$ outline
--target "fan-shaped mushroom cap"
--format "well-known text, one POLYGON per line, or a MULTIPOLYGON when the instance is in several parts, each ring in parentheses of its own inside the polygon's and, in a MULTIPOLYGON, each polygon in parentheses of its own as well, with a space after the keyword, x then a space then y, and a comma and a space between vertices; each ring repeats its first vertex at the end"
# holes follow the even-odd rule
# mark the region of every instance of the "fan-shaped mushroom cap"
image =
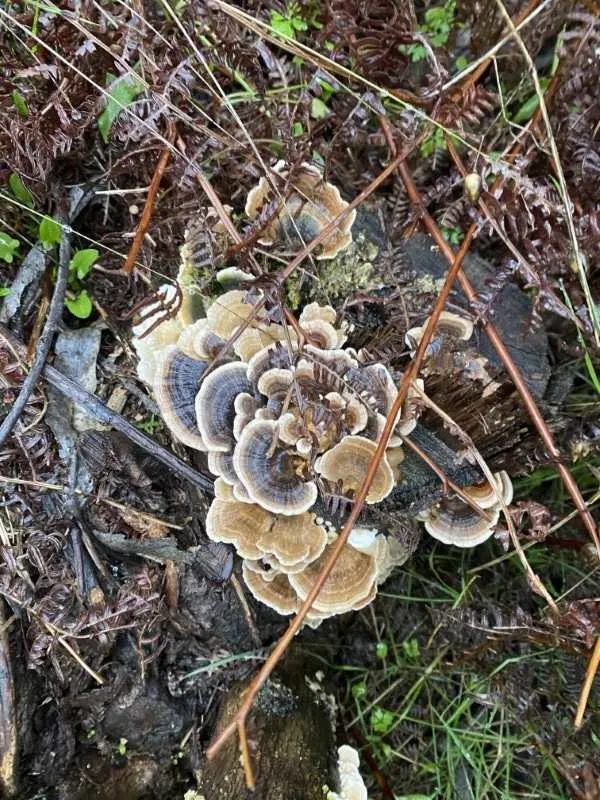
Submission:
POLYGON ((214 334, 225 340, 229 339, 233 332, 245 322, 252 313, 252 304, 246 302, 247 292, 242 290, 232 290, 216 298, 209 308, 206 317, 208 329, 214 334))
POLYGON ((329 305, 323 306, 315 302, 313 302, 306 305, 301 312, 299 319, 299 324, 303 326, 308 323, 317 320, 322 320, 334 326, 337 317, 337 313, 333 307, 329 305))
POLYGON ((246 365, 239 362, 231 362, 217 368, 204 379, 195 399, 195 409, 198 427, 207 448, 211 450, 227 452, 232 448, 234 442, 233 429, 235 414, 235 398, 242 393, 248 393, 251 388, 246 376, 246 365))
MULTIPOLYGON (((473 323, 469 320, 451 312, 442 311, 440 315, 434 338, 442 336, 446 336, 456 339, 466 341, 470 339, 473 333, 473 323)), ((407 345, 412 351, 416 350, 423 336, 429 317, 421 326, 415 327, 407 331, 405 335, 405 340, 407 345)), ((429 346, 431 349, 431 342, 429 346)))
MULTIPOLYGON (((181 321, 177 318, 168 318, 157 324, 157 320, 160 319, 162 307, 160 303, 153 303, 146 307, 143 319, 132 328, 133 337, 132 344, 138 356, 137 372, 140 379, 152 386, 154 378, 157 358, 165 348, 177 342, 182 329, 181 321)), ((164 289, 166 298, 171 294, 173 287, 169 285, 160 288, 164 289)))
POLYGON ((293 381, 293 373, 290 369, 273 368, 264 372, 260 377, 257 384, 258 391, 263 395, 268 398, 286 395, 293 381))
POLYGON ((278 445, 278 427, 276 421, 256 419, 244 427, 234 452, 234 469, 252 500, 268 510, 285 515, 293 515, 305 512, 314 504, 317 496, 317 489, 314 482, 306 480, 298 473, 304 462, 296 455, 289 453, 278 445))
POLYGON ((429 509, 424 518, 424 527, 431 536, 445 544, 450 544, 463 548, 472 547, 482 543, 492 536, 496 525, 499 519, 500 511, 498 507, 491 508, 488 512, 491 518, 489 521, 480 515, 460 499, 445 497, 429 509))
POLYGON ((228 499, 224 500, 216 497, 212 502, 206 517, 206 531, 208 538, 213 541, 233 544, 241 557, 256 560, 262 558, 263 552, 258 546, 257 542, 261 536, 268 533, 273 523, 273 515, 259 506, 228 499))
MULTIPOLYGON (((243 330, 241 332, 233 345, 234 352, 244 361, 249 362, 251 358, 264 348, 278 341, 285 341, 286 337, 285 332, 283 327, 273 323, 269 325, 254 326, 250 325, 243 330)), ((294 332, 290 331, 291 340, 296 342, 296 337, 294 332)))
POLYGON ((293 367, 292 361, 289 353, 287 349, 279 343, 274 344, 263 348, 252 356, 248 364, 248 379, 256 388, 258 385, 258 381, 262 374, 268 370, 275 368, 290 369, 293 367))
POLYGON ((269 579, 263 571, 256 571, 252 569, 250 562, 244 561, 242 565, 242 573, 245 582, 253 596, 259 601, 272 608, 282 615, 289 615, 294 613, 298 610, 299 604, 297 594, 290 584, 287 575, 273 571, 269 579))
POLYGON ((298 441, 304 436, 304 427, 302 421, 296 413, 289 411, 282 414, 277 422, 279 426, 278 431, 279 438, 283 443, 295 446, 298 441))
MULTIPOLYGON (((311 240, 349 205, 343 200, 337 187, 324 181, 319 169, 309 164, 303 163, 295 173, 291 193, 275 219, 267 225, 258 242, 267 245, 271 244, 278 238, 296 243, 300 237, 300 244, 305 244, 311 240)), ((353 209, 338 225, 321 246, 316 259, 331 259, 347 247, 352 241, 351 229, 356 217, 356 213, 353 209)), ((256 218, 264 204, 274 195, 270 184, 264 176, 249 193, 246 201, 245 212, 250 219, 256 218)), ((287 175, 284 162, 279 161, 273 169, 283 177, 287 175)))
POLYGON ((499 495, 506 506, 512 502, 512 483, 507 473, 503 471, 494 474, 495 484, 495 488, 487 481, 477 485, 469 487, 464 490, 482 509, 488 509, 496 506, 500 506, 499 495))
POLYGON ((302 514, 291 516, 274 516, 274 521, 270 531, 261 534, 256 544, 264 554, 272 556, 279 570, 287 573, 299 571, 321 555, 328 541, 327 531, 315 521, 314 514, 307 512, 302 514))
POLYGON ((181 442, 197 450, 206 451, 207 447, 198 428, 195 411, 194 400, 203 374, 207 367, 207 362, 191 358, 180 351, 176 345, 169 345, 159 356, 156 364, 153 385, 153 392, 164 420, 169 428, 181 442))
MULTIPOLYGON (((377 573, 376 562, 374 555, 362 552, 347 544, 342 549, 337 561, 322 588, 313 605, 315 611, 332 615, 339 614, 362 607, 373 597, 377 573)), ((321 556, 310 564, 300 573, 290 575, 289 580, 301 600, 305 600, 315 583, 324 564, 329 555, 332 545, 328 545, 321 556)))
POLYGON ((345 333, 337 329, 330 323, 321 319, 314 319, 304 323, 302 327, 305 333, 309 336, 312 343, 322 350, 329 350, 339 348, 343 345, 347 338, 345 333))
POLYGON ((346 423, 351 434, 356 434, 364 430, 368 423, 369 419, 369 412, 364 402, 359 398, 348 393, 346 406, 344 414, 346 423))
MULTIPOLYGON (((377 447, 375 443, 370 440, 360 436, 346 436, 342 441, 326 452, 317 460, 315 467, 324 478, 334 483, 341 481, 343 492, 356 491, 362 483, 367 473, 368 467, 377 447)), ((384 454, 378 466, 366 500, 368 504, 378 503, 390 493, 394 486, 394 478, 392 470, 384 454)))
POLYGON ((234 403, 234 409, 235 415, 233 425, 233 434, 235 439, 239 440, 243 428, 253 419, 258 408, 258 402, 250 393, 242 392, 236 396, 234 403))

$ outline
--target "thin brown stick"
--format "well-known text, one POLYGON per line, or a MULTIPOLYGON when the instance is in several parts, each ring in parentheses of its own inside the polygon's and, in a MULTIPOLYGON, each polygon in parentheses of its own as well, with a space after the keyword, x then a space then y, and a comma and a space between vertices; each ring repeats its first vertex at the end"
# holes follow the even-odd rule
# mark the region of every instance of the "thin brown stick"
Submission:
MULTIPOLYGON (((567 467, 562 462, 562 456, 547 425, 540 412, 529 388, 493 323, 487 320, 482 320, 483 328, 497 353, 520 396, 524 406, 538 432, 566 487, 584 524, 596 546, 597 551, 600 556, 600 539, 594 520, 588 509, 576 483, 567 467)), ((454 253, 444 238, 436 222, 423 206, 421 197, 406 165, 401 162, 399 172, 406 187, 410 200, 420 211, 422 220, 449 263, 453 263, 454 253)), ((460 270, 458 274, 458 280, 470 303, 476 303, 478 296, 464 272, 460 270)), ((474 222, 470 227, 464 239, 475 234, 476 226, 474 222)), ((461 167, 465 168, 454 149, 461 167)))
POLYGON ((162 151, 156 166, 152 180, 148 190, 142 214, 126 260, 122 268, 122 272, 128 274, 132 271, 149 225, 156 197, 162 178, 170 157, 173 143, 175 130, 174 125, 170 122, 167 137, 169 146, 162 151))
POLYGON ((600 665, 600 635, 596 640, 595 646, 587 668, 585 680, 581 692, 578 704, 574 725, 576 731, 583 725, 583 719, 591 690, 596 674, 600 665))
MULTIPOLYGON (((334 566, 348 539, 361 510, 396 423, 396 417, 407 395, 412 382, 417 375, 444 306, 469 245, 472 237, 467 236, 448 273, 435 306, 426 326, 413 361, 401 379, 397 394, 363 481, 357 492, 355 500, 345 525, 332 547, 331 552, 313 587, 286 631, 277 643, 263 666, 252 682, 243 702, 231 723, 220 733, 207 750, 207 757, 212 758, 230 737, 245 726, 245 722, 257 694, 266 681, 302 624, 305 617, 334 566)), ((386 176, 393 171, 393 165, 402 163, 405 154, 401 153, 392 160, 384 172, 386 176)), ((295 262, 299 263, 298 256, 288 266, 286 273, 291 273, 291 267, 295 262)))

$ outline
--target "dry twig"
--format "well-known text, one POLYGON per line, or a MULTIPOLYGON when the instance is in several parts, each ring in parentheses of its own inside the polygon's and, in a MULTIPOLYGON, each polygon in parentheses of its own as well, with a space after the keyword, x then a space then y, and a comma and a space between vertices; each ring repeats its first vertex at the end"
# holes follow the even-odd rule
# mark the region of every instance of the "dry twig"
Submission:
POLYGON ((132 243, 125 263, 123 266, 122 271, 127 274, 131 273, 139 253, 144 237, 149 226, 153 208, 158 190, 165 170, 170 157, 175 132, 174 125, 170 124, 170 129, 167 134, 167 139, 170 146, 163 150, 157 163, 151 183, 149 187, 143 211, 132 243))
POLYGON ((69 264, 71 251, 69 236, 63 227, 59 248, 59 262, 57 268, 54 290, 46 322, 38 343, 31 368, 11 409, 0 426, 0 447, 2 446, 24 409, 44 369, 45 362, 48 356, 63 313, 67 284, 69 264))

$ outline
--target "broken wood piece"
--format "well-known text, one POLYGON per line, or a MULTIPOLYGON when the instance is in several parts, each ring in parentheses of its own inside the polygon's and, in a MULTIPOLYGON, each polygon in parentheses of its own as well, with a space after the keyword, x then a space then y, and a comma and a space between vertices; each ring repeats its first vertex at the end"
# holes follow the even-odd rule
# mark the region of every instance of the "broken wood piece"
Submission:
MULTIPOLYGON (((333 723, 319 683, 302 655, 295 648, 288 655, 272 677, 264 686, 246 723, 249 754, 256 767, 255 797, 264 800, 281 800, 285 798, 301 798, 305 800, 324 800, 324 786, 336 788, 334 733, 333 723)), ((240 765, 239 751, 235 739, 229 739, 214 757, 204 765, 202 791, 207 800, 244 800, 248 797, 244 772, 240 765)), ((216 727, 217 734, 227 727, 234 717, 249 685, 249 681, 237 683, 231 688, 222 704, 216 727)))

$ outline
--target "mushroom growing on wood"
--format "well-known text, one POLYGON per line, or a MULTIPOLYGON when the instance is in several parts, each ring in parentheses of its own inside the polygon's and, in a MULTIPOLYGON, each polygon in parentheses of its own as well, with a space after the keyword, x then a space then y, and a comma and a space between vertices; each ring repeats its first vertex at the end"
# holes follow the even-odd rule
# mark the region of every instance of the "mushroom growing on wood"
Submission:
POLYGON ((196 416, 195 399, 202 376, 207 367, 207 362, 189 357, 174 344, 163 349, 156 360, 154 371, 153 388, 155 397, 165 423, 178 439, 188 446, 204 452, 208 449, 198 428, 196 416))
MULTIPOLYGON (((324 180, 322 173, 317 167, 303 162, 292 174, 290 183, 291 191, 275 218, 267 224, 258 241, 264 245, 272 245, 276 240, 304 245, 316 237, 320 231, 348 207, 348 203, 342 199, 338 188, 324 180)), ((316 257, 320 259, 332 259, 352 242, 351 229, 356 217, 356 211, 352 210, 339 222, 334 230, 320 247, 316 257)), ((277 197, 270 181, 263 176, 259 182, 248 194, 244 211, 250 219, 255 219, 266 204, 277 197)), ((284 180, 289 178, 289 171, 282 160, 273 167, 275 185, 284 193, 284 180)))
POLYGON ((466 493, 487 512, 488 519, 457 497, 445 497, 420 515, 426 530, 430 535, 445 544, 450 544, 463 548, 475 546, 484 542, 493 535, 500 516, 502 504, 507 505, 512 501, 512 484, 506 472, 501 472, 494 475, 496 485, 494 489, 487 483, 465 489, 466 493))
MULTIPOLYGON (((335 484, 340 481, 344 492, 350 491, 355 492, 360 486, 366 476, 369 464, 375 453, 377 446, 374 442, 363 437, 350 435, 322 455, 317 461, 315 466, 318 472, 327 480, 335 484)), ((395 484, 393 472, 384 454, 378 466, 366 499, 367 504, 377 503, 389 495, 395 484)))
POLYGON ((234 469, 252 501, 273 512, 288 515, 300 514, 313 506, 317 497, 317 488, 315 483, 303 474, 304 461, 297 455, 278 445, 277 423, 270 420, 255 419, 244 428, 234 450, 234 469))

